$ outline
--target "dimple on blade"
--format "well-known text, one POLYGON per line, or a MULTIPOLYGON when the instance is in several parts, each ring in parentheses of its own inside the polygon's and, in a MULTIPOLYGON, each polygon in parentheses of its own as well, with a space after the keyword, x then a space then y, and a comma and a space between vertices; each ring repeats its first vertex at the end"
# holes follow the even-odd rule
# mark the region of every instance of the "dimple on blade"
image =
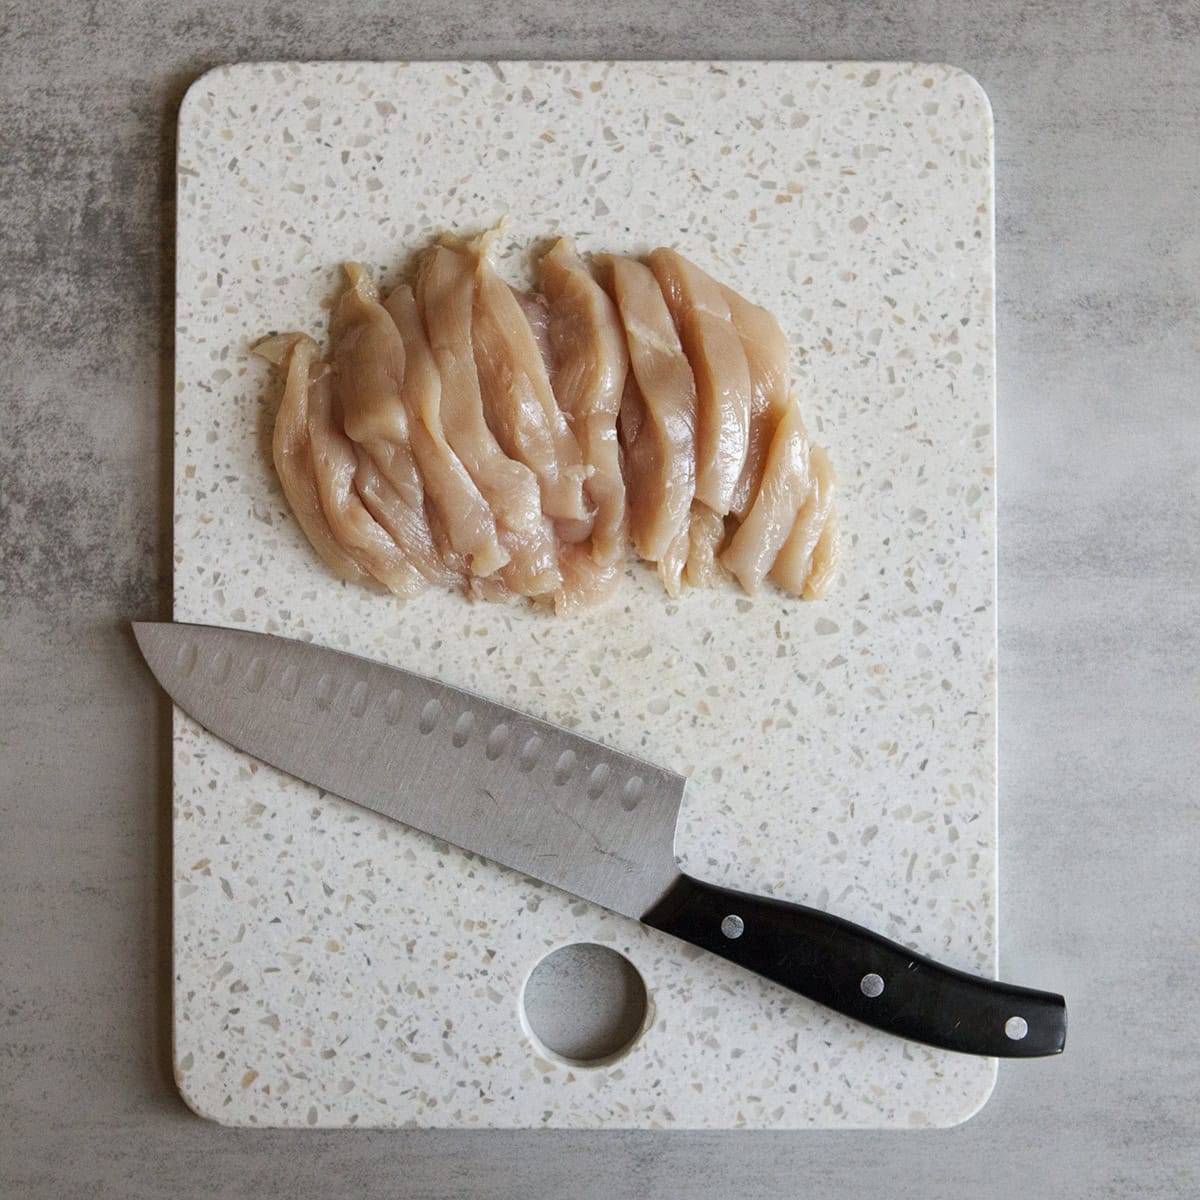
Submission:
POLYGON ((254 632, 199 625, 149 623, 134 628, 150 668, 182 710, 221 739, 297 777, 386 816, 621 913, 639 918, 679 876, 673 853, 674 831, 685 782, 679 775, 493 701, 419 675, 328 648, 254 632))

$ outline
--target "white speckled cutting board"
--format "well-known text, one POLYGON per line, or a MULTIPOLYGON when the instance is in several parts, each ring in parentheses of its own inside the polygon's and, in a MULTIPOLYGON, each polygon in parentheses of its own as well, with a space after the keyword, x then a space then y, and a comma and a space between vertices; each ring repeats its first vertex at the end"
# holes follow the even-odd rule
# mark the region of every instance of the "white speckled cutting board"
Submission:
MULTIPOLYGON (((971 78, 946 66, 854 63, 249 64, 210 72, 191 88, 179 117, 175 617, 301 636, 440 676, 676 768, 692 778, 676 845, 686 869, 711 881, 830 908, 957 967, 992 974, 996 960, 995 639, 992 135, 988 101, 971 78), (731 588, 668 600, 650 571, 634 565, 611 605, 571 622, 525 607, 479 607, 437 591, 404 605, 338 582, 319 564, 287 510, 267 456, 276 384, 247 344, 271 329, 306 329, 322 340, 342 258, 361 258, 391 280, 410 251, 441 229, 472 230, 508 216, 510 278, 524 279, 532 244, 562 230, 590 251, 676 246, 778 315, 795 348, 795 380, 814 439, 828 445, 843 482, 844 569, 828 601, 806 605, 770 589, 751 601, 731 588)), ((850 1022, 717 959, 348 805, 237 754, 175 715, 175 1059, 180 1089, 195 1110, 228 1123, 265 1126, 924 1127, 957 1123, 986 1101, 996 1064, 904 1043, 850 1022), (605 1067, 574 1068, 539 1053, 521 1027, 520 992, 530 969, 551 949, 575 941, 606 942, 637 966, 652 1000, 648 1025, 628 1053, 605 1067)))

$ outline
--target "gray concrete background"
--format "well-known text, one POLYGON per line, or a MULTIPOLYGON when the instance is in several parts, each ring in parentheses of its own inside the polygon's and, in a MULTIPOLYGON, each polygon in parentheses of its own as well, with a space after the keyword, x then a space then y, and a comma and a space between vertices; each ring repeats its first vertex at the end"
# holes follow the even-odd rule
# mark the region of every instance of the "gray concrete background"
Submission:
POLYGON ((0 1193, 7 1197, 643 1197, 1185 1197, 1200 1193, 1200 1054, 1197 1049, 1200 738, 1200 403, 1200 11, 1193 0, 1051 3, 682 2, 659 14, 633 0, 397 4, 395 0, 254 5, 245 0, 4 3, 0 6, 0 615, 0 1193), (176 1099, 169 1072, 168 772, 165 706, 136 658, 125 622, 169 613, 173 119, 184 87, 209 65, 243 58, 755 57, 940 59, 970 69, 990 93, 997 118, 1001 661, 1002 972, 1063 988, 1072 1004, 1070 1048, 1061 1060, 1008 1065, 982 1114, 952 1132, 872 1134, 257 1133, 198 1121, 176 1099))

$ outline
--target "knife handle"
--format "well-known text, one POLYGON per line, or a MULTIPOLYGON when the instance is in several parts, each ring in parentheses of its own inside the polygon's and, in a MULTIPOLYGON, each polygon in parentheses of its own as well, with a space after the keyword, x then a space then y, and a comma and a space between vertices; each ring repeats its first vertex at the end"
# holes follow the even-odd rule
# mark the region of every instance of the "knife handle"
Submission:
POLYGON ((1061 1053, 1066 1039, 1066 1011, 1064 997, 978 977, 939 964, 862 927, 816 909, 721 888, 683 875, 642 919, 648 925, 718 955, 843 1014, 893 1034, 948 1050, 995 1057, 1035 1057, 1061 1053))

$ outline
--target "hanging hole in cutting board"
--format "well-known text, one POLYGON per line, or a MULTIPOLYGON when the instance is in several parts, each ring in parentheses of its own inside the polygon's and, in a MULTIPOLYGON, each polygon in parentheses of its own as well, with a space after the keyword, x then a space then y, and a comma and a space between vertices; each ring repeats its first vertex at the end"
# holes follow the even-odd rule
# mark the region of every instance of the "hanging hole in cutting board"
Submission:
POLYGON ((537 962, 523 988, 520 1004, 521 1023, 540 1055, 576 1067, 605 1066, 623 1057, 633 1046, 649 1023, 650 1005, 644 981, 634 965, 616 950, 594 943, 577 943, 559 947, 537 962))

